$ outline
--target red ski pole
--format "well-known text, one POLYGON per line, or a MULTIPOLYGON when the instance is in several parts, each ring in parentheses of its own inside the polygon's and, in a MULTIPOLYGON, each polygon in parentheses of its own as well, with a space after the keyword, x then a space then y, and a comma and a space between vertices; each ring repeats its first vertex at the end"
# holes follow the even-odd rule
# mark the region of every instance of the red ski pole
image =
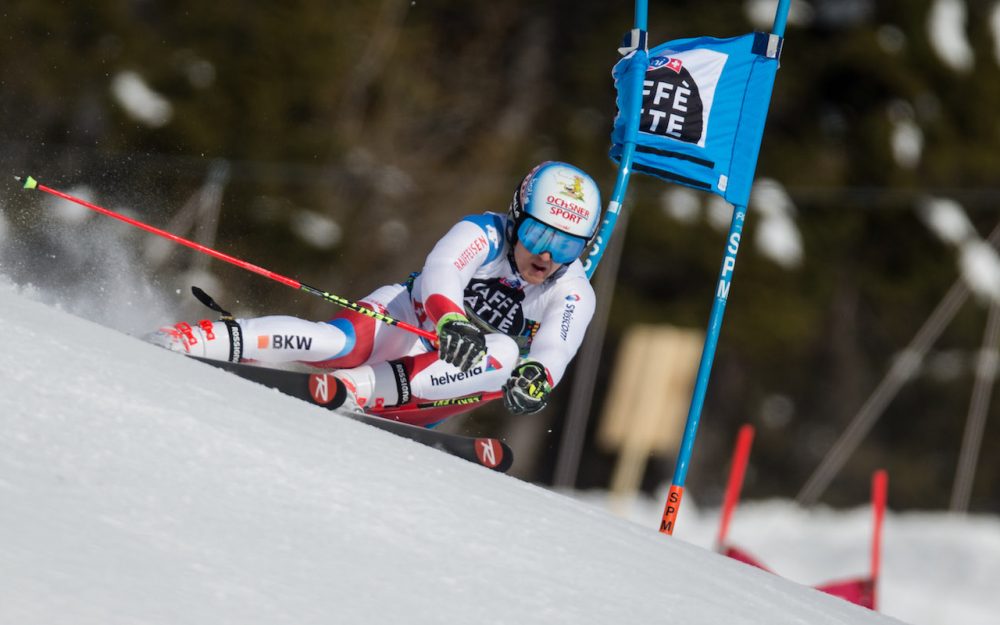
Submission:
MULTIPOLYGON (((294 288, 322 298, 327 301, 370 317, 382 322, 411 332, 436 343, 437 337, 434 333, 401 321, 382 313, 366 308, 355 302, 310 286, 290 278, 173 234, 73 196, 38 183, 33 177, 29 176, 24 180, 24 189, 36 189, 77 204, 102 214, 183 245, 200 252, 294 288)), ((19 176, 14 176, 19 181, 23 179, 19 176)))

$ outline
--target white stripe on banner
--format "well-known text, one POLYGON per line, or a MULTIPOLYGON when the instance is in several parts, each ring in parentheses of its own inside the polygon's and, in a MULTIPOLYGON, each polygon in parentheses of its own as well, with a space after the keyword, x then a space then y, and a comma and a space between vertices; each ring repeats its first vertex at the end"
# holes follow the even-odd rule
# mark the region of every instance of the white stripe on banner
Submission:
POLYGON ((779 46, 782 38, 777 35, 773 34, 769 34, 766 54, 767 58, 777 58, 780 49, 779 46))

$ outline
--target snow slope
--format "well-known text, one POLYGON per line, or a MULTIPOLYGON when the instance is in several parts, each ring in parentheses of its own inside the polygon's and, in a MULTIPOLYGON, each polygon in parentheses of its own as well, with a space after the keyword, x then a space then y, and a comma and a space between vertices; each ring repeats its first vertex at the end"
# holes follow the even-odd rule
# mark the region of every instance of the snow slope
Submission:
POLYGON ((628 623, 861 625, 899 622, 780 578, 745 566, 577 500, 487 470, 295 400, 32 300, 9 282, 0 282, 0 322, 5 330, 0 371, 0 623, 22 625, 71 623, 75 625, 226 623, 628 623))
MULTIPOLYGON (((896 511, 889 509, 884 520, 881 573, 877 593, 879 611, 914 625, 997 625, 1000 621, 1000 593, 995 592, 1000 573, 1000 518, 989 515, 960 516, 938 511, 896 511)), ((824 506, 804 509, 793 502, 774 500, 742 502, 733 516, 729 542, 745 550, 782 577, 804 584, 813 585, 862 577, 869 573, 872 512, 867 504, 848 510, 834 510, 824 506)), ((711 549, 719 527, 719 509, 699 507, 692 494, 686 495, 675 536, 690 543, 711 549)), ((625 514, 643 527, 657 527, 667 492, 665 487, 659 497, 636 499, 625 514)), ((595 505, 608 505, 607 493, 579 493, 574 495, 595 505)), ((892 501, 891 475, 888 501, 892 501)))

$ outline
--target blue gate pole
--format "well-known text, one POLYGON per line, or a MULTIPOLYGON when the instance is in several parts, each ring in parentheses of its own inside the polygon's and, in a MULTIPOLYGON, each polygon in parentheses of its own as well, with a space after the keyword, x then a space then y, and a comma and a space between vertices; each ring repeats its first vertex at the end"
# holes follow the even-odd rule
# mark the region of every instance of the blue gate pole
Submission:
MULTIPOLYGON (((673 477, 661 521, 660 532, 671 535, 675 528, 688 470, 721 329, 747 210, 745 206, 735 206, 729 231, 725 253, 716 289, 705 340, 689 411, 673 477)), ((779 0, 772 32, 783 38, 790 0, 779 0)))
POLYGON ((647 0, 636 0, 633 33, 635 37, 632 43, 636 45, 635 56, 629 68, 627 88, 637 96, 632 99, 632 110, 622 112, 627 118, 626 133, 625 140, 614 189, 603 219, 601 226, 587 257, 583 263, 588 279, 592 277, 610 240, 623 204, 629 181, 635 152, 642 101, 641 93, 648 59, 648 53, 646 40, 647 20, 647 0))

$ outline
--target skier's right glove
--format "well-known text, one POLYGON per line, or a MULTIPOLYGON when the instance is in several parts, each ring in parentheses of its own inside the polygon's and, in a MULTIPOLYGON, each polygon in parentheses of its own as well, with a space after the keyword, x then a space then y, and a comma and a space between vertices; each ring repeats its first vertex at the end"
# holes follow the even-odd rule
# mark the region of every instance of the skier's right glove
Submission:
POLYGON ((484 332, 461 313, 450 313, 445 315, 438 321, 437 330, 439 345, 439 355, 440 359, 459 368, 463 372, 468 371, 486 356, 486 340, 484 332))

